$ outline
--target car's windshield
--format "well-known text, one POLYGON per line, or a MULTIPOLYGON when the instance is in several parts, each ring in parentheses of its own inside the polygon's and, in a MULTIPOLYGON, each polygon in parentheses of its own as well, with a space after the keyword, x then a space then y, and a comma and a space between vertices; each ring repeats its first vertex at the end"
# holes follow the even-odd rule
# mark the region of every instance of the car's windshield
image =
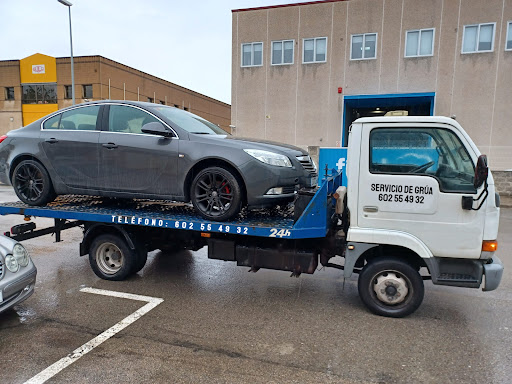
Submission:
POLYGON ((171 125, 175 125, 189 132, 189 133, 198 134, 225 135, 229 134, 216 125, 198 116, 186 111, 181 110, 177 108, 165 106, 159 106, 157 107, 153 107, 154 110, 162 114, 170 121, 171 125))

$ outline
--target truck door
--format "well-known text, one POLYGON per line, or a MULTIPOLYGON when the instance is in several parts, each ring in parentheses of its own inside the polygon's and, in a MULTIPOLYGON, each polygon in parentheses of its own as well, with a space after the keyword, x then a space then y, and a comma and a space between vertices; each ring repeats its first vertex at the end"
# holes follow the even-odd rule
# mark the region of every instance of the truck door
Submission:
POLYGON ((477 156, 463 135, 452 127, 444 124, 408 123, 371 123, 363 125, 361 140, 360 174, 358 199, 358 227, 370 228, 404 232, 417 237, 430 249, 434 256, 445 257, 476 258, 480 257, 484 223, 484 210, 462 210, 462 196, 477 196, 477 192, 473 186, 474 172, 477 156))

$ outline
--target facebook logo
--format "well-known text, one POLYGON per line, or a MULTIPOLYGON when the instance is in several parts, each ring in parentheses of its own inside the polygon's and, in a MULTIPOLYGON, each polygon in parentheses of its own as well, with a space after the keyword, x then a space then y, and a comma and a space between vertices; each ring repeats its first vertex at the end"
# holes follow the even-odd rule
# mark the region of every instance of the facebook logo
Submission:
POLYGON ((333 170, 339 172, 343 172, 342 179, 342 185, 347 186, 346 170, 347 156, 347 147, 336 147, 334 148, 319 148, 319 162, 318 166, 320 177, 324 177, 326 166, 328 170, 328 174, 332 174, 333 170))
POLYGON ((344 158, 339 158, 338 162, 336 163, 338 171, 343 171, 343 170, 345 166, 346 159, 344 158))

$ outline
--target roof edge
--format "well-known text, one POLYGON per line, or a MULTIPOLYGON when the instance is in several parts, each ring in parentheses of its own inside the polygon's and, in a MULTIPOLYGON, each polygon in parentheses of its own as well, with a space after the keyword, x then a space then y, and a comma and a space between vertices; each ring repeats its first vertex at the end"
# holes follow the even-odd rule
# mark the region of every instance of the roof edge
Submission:
POLYGON ((270 6, 256 7, 250 8, 236 9, 232 10, 232 13, 239 12, 251 11, 256 10, 261 10, 279 8, 298 6, 317 4, 326 3, 340 2, 345 1, 349 1, 347 0, 318 0, 316 1, 305 2, 299 3, 293 3, 277 5, 270 6))
MULTIPOLYGON (((184 90, 195 94, 211 100, 225 106, 231 107, 231 104, 225 102, 212 97, 194 90, 165 79, 151 74, 133 67, 117 61, 101 55, 85 55, 83 56, 74 56, 73 55, 74 59, 81 58, 87 58, 98 59, 98 61, 105 60, 130 69, 138 72, 158 80, 171 84, 184 90)), ((61 60, 66 59, 70 59, 70 56, 66 56, 62 57, 55 57, 61 60)))

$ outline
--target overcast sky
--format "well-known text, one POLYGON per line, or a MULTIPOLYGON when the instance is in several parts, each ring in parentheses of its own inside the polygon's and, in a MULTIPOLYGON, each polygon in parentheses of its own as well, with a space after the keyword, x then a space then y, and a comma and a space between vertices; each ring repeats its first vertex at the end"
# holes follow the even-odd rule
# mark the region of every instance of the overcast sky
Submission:
MULTIPOLYGON (((71 0, 74 56, 100 55, 228 103, 231 101, 231 10, 279 4, 305 2, 290 0, 222 0, 208 1, 190 0, 186 1, 164 0, 71 0)), ((56 0, 0 0, 0 30, 3 37, 0 46, 0 60, 19 59, 38 53, 56 57, 70 56, 68 9, 56 0)))

